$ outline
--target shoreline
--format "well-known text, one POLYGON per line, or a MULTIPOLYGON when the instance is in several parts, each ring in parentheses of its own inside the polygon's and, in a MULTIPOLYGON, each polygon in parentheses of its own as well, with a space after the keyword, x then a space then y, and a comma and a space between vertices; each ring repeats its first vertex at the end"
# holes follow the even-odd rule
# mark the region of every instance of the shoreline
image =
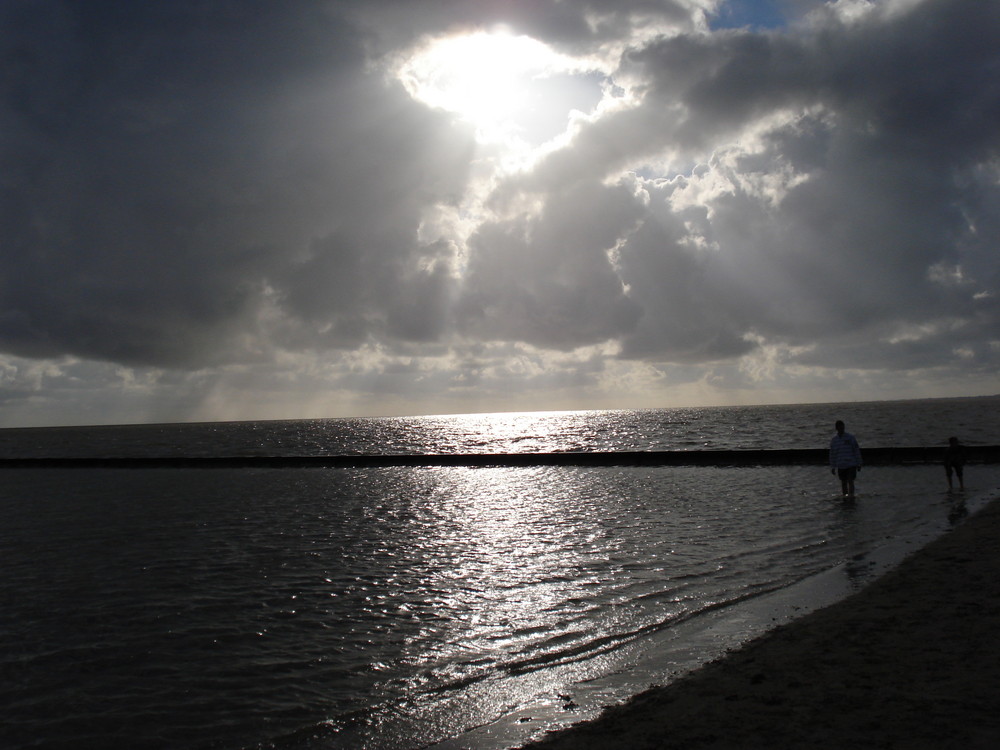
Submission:
POLYGON ((592 750, 614 748, 685 748, 812 747, 992 748, 1000 746, 1000 615, 1000 499, 995 497, 980 510, 855 594, 779 627, 665 686, 651 688, 622 705, 606 709, 598 718, 561 729, 522 747, 526 750, 592 750))

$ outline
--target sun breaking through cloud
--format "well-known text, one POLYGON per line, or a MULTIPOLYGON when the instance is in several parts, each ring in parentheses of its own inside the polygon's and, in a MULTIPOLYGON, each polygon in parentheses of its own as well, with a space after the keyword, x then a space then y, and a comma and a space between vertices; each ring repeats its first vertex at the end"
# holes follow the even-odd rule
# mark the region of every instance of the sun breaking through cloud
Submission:
POLYGON ((602 97, 600 70, 587 68, 586 61, 559 54, 541 42, 525 35, 516 36, 504 29, 491 32, 477 31, 430 40, 402 63, 397 74, 409 93, 418 100, 432 107, 455 113, 475 127, 477 139, 485 143, 522 141, 534 145, 564 133, 573 111, 590 112, 602 97))

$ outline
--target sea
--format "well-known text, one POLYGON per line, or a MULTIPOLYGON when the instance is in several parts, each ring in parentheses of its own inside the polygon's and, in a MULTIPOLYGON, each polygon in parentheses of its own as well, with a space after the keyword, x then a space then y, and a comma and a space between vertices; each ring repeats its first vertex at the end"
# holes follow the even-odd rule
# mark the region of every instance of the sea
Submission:
MULTIPOLYGON (((824 465, 753 466, 432 466, 0 468, 0 746, 7 748, 236 748, 507 749, 587 718, 653 685, 666 683, 775 626, 851 594, 1000 494, 1000 464, 969 464, 963 492, 949 489, 940 464, 882 465, 862 469, 854 502, 841 498, 839 483, 824 465)), ((825 448, 841 418, 863 447, 942 446, 952 434, 968 445, 1000 445, 1000 396, 887 402, 13 429, 0 430, 0 458, 530 453, 825 448)))

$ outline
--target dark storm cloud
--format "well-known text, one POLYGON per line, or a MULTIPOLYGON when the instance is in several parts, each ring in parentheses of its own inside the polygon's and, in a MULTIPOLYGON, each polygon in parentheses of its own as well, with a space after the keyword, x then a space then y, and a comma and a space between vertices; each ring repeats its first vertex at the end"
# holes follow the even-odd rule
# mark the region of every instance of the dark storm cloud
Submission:
POLYGON ((460 314, 463 329, 476 338, 523 341, 538 346, 566 350, 615 338, 631 330, 641 312, 625 291, 606 253, 641 215, 632 194, 620 187, 586 185, 551 194, 543 212, 535 219, 525 222, 521 220, 485 225, 471 240, 471 257, 460 314))
POLYGON ((74 355, 125 362, 184 365, 243 358, 268 345, 264 309, 275 305, 289 314, 280 326, 288 344, 306 346, 350 346, 386 323, 384 303, 404 280, 429 283, 411 268, 428 250, 417 245, 414 232, 422 204, 458 194, 464 181, 470 140, 366 68, 358 32, 316 3, 94 3, 7 4, 4 13, 5 40, 3 226, 5 263, 0 310, 0 346, 27 356, 74 355))

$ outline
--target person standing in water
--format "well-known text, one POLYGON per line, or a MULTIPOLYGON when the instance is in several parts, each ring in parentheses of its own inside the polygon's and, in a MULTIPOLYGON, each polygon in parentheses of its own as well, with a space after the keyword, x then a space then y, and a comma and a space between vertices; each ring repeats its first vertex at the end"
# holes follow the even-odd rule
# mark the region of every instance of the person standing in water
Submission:
POLYGON ((959 489, 964 491, 964 474, 965 452, 964 447, 959 441, 957 437, 950 437, 948 440, 949 444, 945 451, 944 462, 944 466, 949 488, 949 490, 953 489, 953 473, 956 475, 959 483, 959 489))
POLYGON ((831 440, 829 457, 832 474, 837 474, 841 482, 843 496, 848 499, 853 499, 855 495, 855 480, 862 464, 860 448, 857 440, 853 435, 845 431, 845 423, 839 419, 835 424, 836 434, 831 440))

